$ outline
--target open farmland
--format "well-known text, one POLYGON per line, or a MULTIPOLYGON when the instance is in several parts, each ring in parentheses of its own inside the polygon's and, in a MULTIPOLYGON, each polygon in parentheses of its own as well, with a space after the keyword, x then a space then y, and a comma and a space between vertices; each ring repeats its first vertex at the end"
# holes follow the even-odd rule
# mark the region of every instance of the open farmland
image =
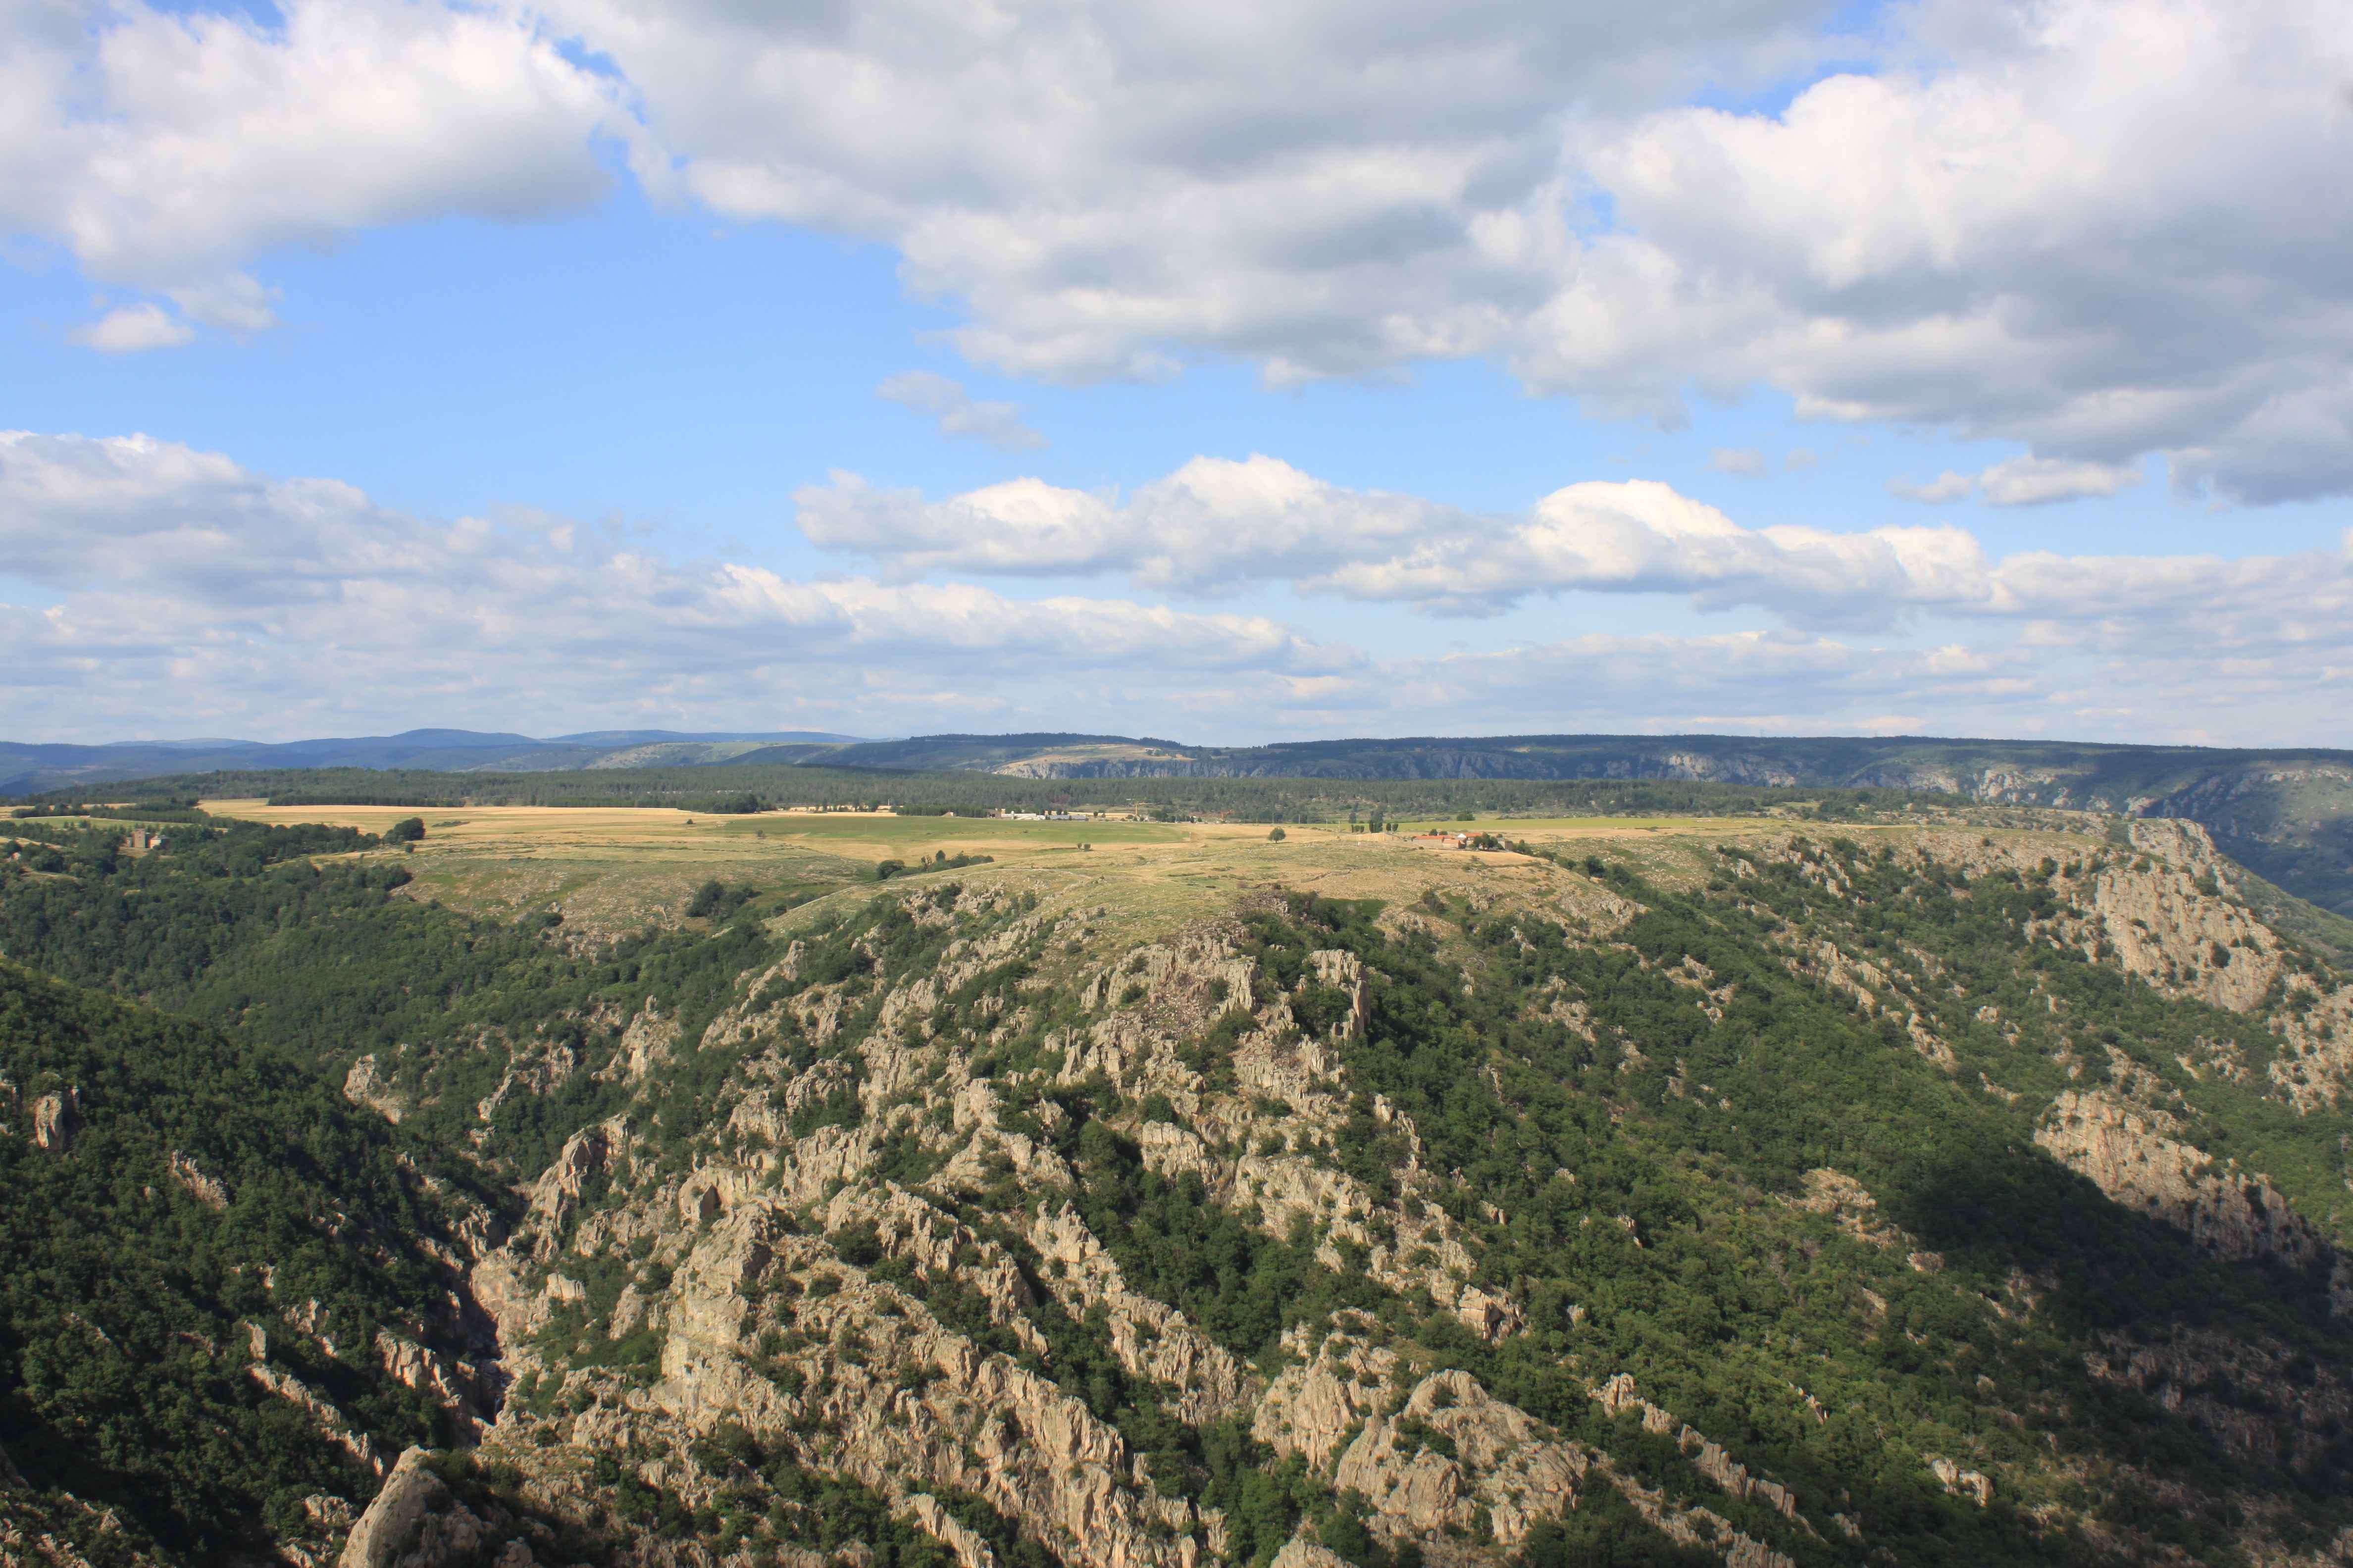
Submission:
POLYGON ((1277 884, 1339 898, 1412 898, 1431 888, 1549 884, 1563 875, 1549 864, 1508 851, 1465 851, 1418 840, 1422 832, 1477 831, 1559 855, 1587 844, 1650 875, 1680 882, 1702 877, 1715 844, 1788 836, 1790 825, 1767 819, 1658 816, 1516 818, 1410 822, 1388 834, 1353 832, 1347 824, 1291 824, 1275 842, 1263 824, 1013 820, 864 812, 778 812, 722 816, 666 808, 488 806, 441 810, 375 805, 272 805, 257 798, 205 801, 212 815, 274 824, 319 823, 381 834, 406 817, 422 817, 427 836, 411 849, 378 848, 372 857, 400 856, 414 878, 408 895, 501 919, 554 910, 582 931, 614 935, 649 921, 677 921, 698 888, 709 880, 810 898, 874 883, 877 866, 897 860, 913 876, 940 858, 988 857, 998 872, 1048 872, 1047 882, 1120 885, 1112 902, 1164 916, 1214 904, 1243 886, 1277 884))

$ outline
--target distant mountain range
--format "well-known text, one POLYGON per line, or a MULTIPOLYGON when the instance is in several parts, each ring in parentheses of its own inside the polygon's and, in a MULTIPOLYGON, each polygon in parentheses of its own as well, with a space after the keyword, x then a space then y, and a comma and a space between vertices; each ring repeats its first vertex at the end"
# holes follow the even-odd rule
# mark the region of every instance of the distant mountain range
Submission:
POLYGON ((396 735, 267 743, 229 740, 130 742, 98 746, 0 744, 0 795, 218 770, 345 767, 496 772, 807 764, 911 771, 976 771, 1042 779, 1301 777, 1339 780, 1690 780, 1803 788, 1874 786, 1954 795, 1969 799, 2192 818, 2204 824, 2235 858, 2327 909, 2353 913, 2353 751, 2305 748, 2224 749, 1937 738, 1547 735, 1335 740, 1240 747, 1200 746, 1148 737, 1063 733, 946 734, 880 741, 813 731, 687 733, 660 731, 594 731, 547 738, 429 728, 396 735))
POLYGON ((798 761, 786 753, 812 748, 823 753, 857 742, 857 737, 813 731, 740 732, 677 732, 656 730, 593 731, 540 739, 514 733, 489 733, 450 729, 418 729, 390 736, 317 739, 275 743, 228 739, 117 742, 104 745, 27 744, 0 742, 0 795, 20 795, 83 784, 220 770, 338 767, 514 772, 722 763, 755 754, 763 761, 798 761))

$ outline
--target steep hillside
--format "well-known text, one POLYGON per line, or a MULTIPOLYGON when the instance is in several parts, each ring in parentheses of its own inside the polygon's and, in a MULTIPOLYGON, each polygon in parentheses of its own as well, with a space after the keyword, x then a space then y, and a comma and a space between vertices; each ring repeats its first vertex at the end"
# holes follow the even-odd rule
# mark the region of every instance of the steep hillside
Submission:
MULTIPOLYGON (((254 975, 301 923, 405 932, 377 961, 396 987, 461 930, 487 969, 452 1016, 406 1011, 364 1041, 312 1039, 353 1103, 520 1179, 515 1226, 464 1249, 466 1286, 495 1321, 502 1404, 472 1448, 343 1480, 353 1568, 500 1563, 1260 1564, 2233 1563, 2353 1562, 2353 1274, 2343 1101, 2353 1069, 2353 988, 2316 952, 2263 921, 2235 871, 2195 826, 2147 822, 2114 835, 1875 828, 1831 841, 1778 830, 1480 854, 1360 835, 911 875, 799 906, 741 898, 667 935, 607 947, 339 894, 291 923, 233 886, 301 882, 292 863, 218 876, 206 921, 155 856, 127 873, 94 859, 0 899, 10 952, 26 928, 111 930, 112 984, 165 975, 182 932, 211 931, 208 964, 254 975)), ((180 1003, 292 1042, 304 1031, 229 986, 182 984, 180 1003)), ((372 876, 375 851, 304 877, 372 876)))
POLYGON ((219 1562, 279 1549, 323 1563, 352 1521, 346 1499, 367 1497, 406 1445, 470 1442, 500 1398, 496 1337, 464 1285, 462 1251, 490 1245, 498 1234, 486 1210, 423 1172, 385 1122, 349 1104, 308 1063, 0 963, 0 1556, 16 1563, 46 1535, 55 1562, 144 1552, 170 1561, 219 1562))

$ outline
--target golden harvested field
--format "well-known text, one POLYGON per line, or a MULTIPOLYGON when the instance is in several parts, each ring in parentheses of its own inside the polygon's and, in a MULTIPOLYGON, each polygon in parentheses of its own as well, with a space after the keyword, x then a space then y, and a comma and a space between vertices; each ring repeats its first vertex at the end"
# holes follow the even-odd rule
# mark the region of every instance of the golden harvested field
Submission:
POLYGON ((662 808, 272 806, 256 799, 205 801, 212 814, 272 823, 319 822, 379 833, 409 816, 424 819, 427 837, 411 850, 377 849, 370 857, 401 856, 415 878, 408 893, 473 912, 508 918, 554 908, 572 929, 615 934, 651 920, 676 921, 696 887, 706 880, 815 894, 871 892, 877 862, 898 859, 914 875, 989 876, 1016 881, 1053 898, 1102 902, 1112 923, 1143 932, 1228 905, 1243 889, 1280 886, 1341 898, 1418 899, 1425 890, 1484 893, 1569 908, 1588 902, 1593 884, 1572 871, 1509 852, 1471 852, 1414 840, 1415 830, 1478 831, 1550 848, 1582 843, 1670 884, 1705 878, 1717 843, 1788 837, 1793 825, 1764 818, 1505 818, 1416 823, 1395 834, 1352 833, 1345 825, 1288 825, 1276 843, 1264 825, 1024 821, 840 812, 716 816, 662 808), (994 865, 924 873, 920 865, 938 856, 990 856, 994 865))

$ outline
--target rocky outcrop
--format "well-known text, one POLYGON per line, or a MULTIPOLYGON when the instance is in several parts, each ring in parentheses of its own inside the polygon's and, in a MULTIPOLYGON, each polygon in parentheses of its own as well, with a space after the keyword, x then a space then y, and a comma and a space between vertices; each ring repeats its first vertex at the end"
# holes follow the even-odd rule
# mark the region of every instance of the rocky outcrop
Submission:
POLYGON ((230 1200, 230 1193, 223 1182, 204 1173, 190 1157, 175 1151, 169 1155, 167 1164, 174 1180, 201 1205, 216 1211, 227 1209, 230 1200))
POLYGON ((2266 1467, 2308 1473, 2329 1463, 2329 1449, 2353 1417, 2353 1383, 2342 1369, 2316 1361, 2289 1345, 2267 1340, 2246 1341, 2212 1330, 2180 1329, 2163 1340, 2139 1343, 2124 1335, 2106 1335, 2101 1348, 2086 1355, 2084 1363, 2094 1377, 2139 1391, 2170 1412, 2184 1415, 2235 1457, 2266 1467))
POLYGON ((2265 1073, 2300 1111, 2337 1109, 2353 1082, 2353 985, 2326 990, 2301 973, 2290 978, 2283 1003, 2274 1013, 2269 1024, 2279 1046, 2265 1073))
POLYGON ((83 1125, 79 1092, 72 1088, 37 1097, 31 1104, 32 1141, 36 1147, 53 1153, 66 1153, 83 1125))
POLYGON ((1926 1456, 1928 1468, 1948 1494, 1967 1499, 1981 1509, 1989 1506, 1992 1495, 1991 1480, 1980 1471, 1964 1467, 1955 1460, 1939 1456, 1926 1456))
MULTIPOLYGON (((1302 1357, 1271 1383, 1254 1416, 1253 1434, 1279 1455, 1299 1455, 1339 1489, 1353 1491, 1366 1500, 1370 1526, 1392 1541, 1422 1542, 1434 1551, 1464 1538, 1501 1552, 1518 1548, 1539 1522, 1562 1517, 1595 1484, 1613 1489, 1672 1540, 1716 1549, 1734 1568, 1793 1568, 1790 1560, 1704 1509, 1679 1509, 1616 1469, 1606 1458, 1491 1394, 1469 1373, 1450 1369, 1422 1375, 1402 1389, 1407 1368, 1395 1352, 1374 1342, 1379 1325, 1359 1314, 1343 1313, 1325 1333, 1295 1329, 1283 1339, 1286 1351, 1302 1357)), ((1676 1432, 1696 1468, 1729 1495, 1760 1502, 1794 1521, 1799 1514, 1787 1489, 1746 1471, 1718 1447, 1634 1395, 1632 1379, 1620 1376, 1594 1393, 1608 1413, 1635 1408, 1653 1431, 1676 1432)))
POLYGON ((1360 1313, 1340 1313, 1327 1333, 1312 1333, 1303 1324, 1286 1332, 1282 1342, 1287 1356, 1297 1358, 1269 1384, 1253 1415, 1253 1435, 1280 1455, 1300 1454, 1319 1469, 1333 1462, 1344 1436, 1362 1420, 1388 1406, 1398 1363, 1394 1352, 1371 1342, 1377 1326, 1360 1313))
POLYGON ((1779 1483, 1752 1474, 1721 1447, 1663 1409, 1640 1397, 1632 1376, 1620 1373, 1593 1392, 1593 1396, 1611 1417, 1630 1411, 1640 1415, 1644 1429, 1661 1436, 1670 1436, 1703 1475, 1727 1495, 1743 1500, 1755 1500, 1791 1521, 1799 1517, 1794 1494, 1779 1483))
POLYGON ((1795 1207, 1827 1217, 1853 1238, 1877 1247, 1902 1250, 1915 1271, 1935 1272, 1944 1266, 1941 1255, 1917 1248, 1914 1237, 1882 1217, 1875 1197, 1859 1181, 1826 1166, 1806 1172, 1804 1196, 1791 1200, 1795 1207))
POLYGON ((2299 1268, 2327 1261, 2333 1256, 2326 1241, 2267 1180, 2215 1159, 2185 1140, 2180 1121, 2166 1110, 2128 1102, 2108 1090, 2063 1091, 2038 1127, 2034 1141, 2119 1203, 2187 1230, 2200 1245, 2223 1258, 2273 1258, 2299 1268))
POLYGON ((427 1451, 412 1447, 402 1454, 373 1501, 352 1529, 338 1568, 455 1568, 470 1563, 488 1533, 484 1522, 459 1503, 430 1465, 427 1451))
POLYGON ((1066 1207, 1038 1217, 1027 1234, 1045 1268, 1048 1285, 1077 1318, 1102 1309, 1114 1354, 1132 1375, 1148 1378, 1177 1392, 1174 1409, 1187 1422, 1203 1426, 1251 1408, 1260 1384, 1229 1352, 1216 1344, 1175 1309, 1128 1289, 1119 1268, 1074 1211, 1066 1207))
POLYGON ((670 1058, 679 1042, 680 1026, 675 1016, 665 1018, 659 1011, 659 999, 649 995, 644 1007, 628 1022, 612 1058, 596 1074, 600 1079, 637 1084, 670 1058))
POLYGON ((378 1361, 385 1373, 403 1386, 427 1395, 450 1415, 461 1436, 469 1443, 478 1441, 485 1425, 485 1413, 495 1406, 495 1394, 483 1369, 380 1329, 374 1342, 378 1361))
POLYGON ((661 1416, 690 1436, 730 1421, 816 1465, 902 1498, 944 1486, 981 1496, 1072 1563, 1097 1568, 1197 1568, 1201 1521, 1183 1504, 1157 1499, 1147 1482, 1137 1482, 1122 1436, 1053 1384, 939 1322, 920 1299, 845 1261, 823 1239, 801 1235, 774 1201, 752 1197, 717 1220, 681 1267, 669 1302, 659 1380, 640 1409, 600 1407, 575 1424, 574 1440, 611 1447, 659 1440, 661 1416), (803 1345, 786 1385, 763 1375, 762 1335, 792 1333, 803 1345), (766 1305, 747 1315, 744 1301, 756 1293, 766 1305))
POLYGON ((290 1372, 256 1360, 246 1368, 248 1377, 265 1391, 304 1411, 324 1437, 371 1473, 383 1478, 390 1467, 382 1445, 360 1426, 351 1420, 333 1403, 290 1372))
POLYGON ((1884 1016, 1901 1023, 1916 1052, 1949 1071, 1957 1067, 1957 1057, 1949 1045, 1930 1029, 1919 1010, 1905 996, 1902 983, 1886 970, 1866 959, 1845 952, 1834 942, 1820 939, 1784 960, 1790 972, 1811 979, 1848 997, 1865 1016, 1884 1016))
POLYGON ((628 1136, 627 1120, 617 1118, 577 1132, 566 1141, 554 1163, 532 1184, 527 1223, 543 1257, 548 1254, 574 1216, 591 1180, 606 1173, 613 1149, 628 1136))
POLYGON ((1335 1486, 1361 1494, 1394 1535, 1415 1539, 1473 1531, 1482 1520, 1492 1543, 1508 1549, 1523 1543, 1534 1523, 1559 1517, 1572 1507, 1594 1457, 1512 1405, 1493 1399, 1469 1373, 1449 1370, 1420 1379, 1395 1415, 1373 1415, 1337 1460, 1335 1486))
POLYGON ((395 1124, 399 1123, 408 1110, 407 1099, 390 1079, 381 1073, 376 1055, 370 1053, 358 1058, 347 1070, 341 1089, 345 1099, 375 1112, 395 1124))
POLYGON ((2118 963, 2127 972, 2172 994, 2192 996, 2233 1012, 2249 1012, 2263 1001, 2281 970, 2282 951, 2277 937, 2231 893, 2232 870, 2199 825, 2171 819, 2132 823, 2133 859, 2098 870, 2080 898, 2118 963))

